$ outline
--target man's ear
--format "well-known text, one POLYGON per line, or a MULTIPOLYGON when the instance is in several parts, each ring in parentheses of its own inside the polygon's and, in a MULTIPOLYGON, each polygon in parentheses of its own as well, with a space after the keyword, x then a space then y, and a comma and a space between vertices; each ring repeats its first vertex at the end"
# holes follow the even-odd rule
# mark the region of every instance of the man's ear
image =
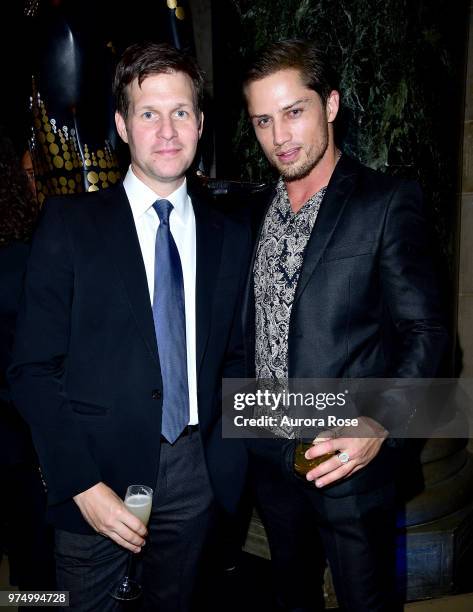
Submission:
POLYGON ((125 121, 122 116, 117 110, 115 113, 115 122, 117 131, 121 139, 126 143, 128 143, 128 140, 126 126, 125 121))
POLYGON ((204 114, 201 110, 200 114, 198 131, 199 135, 199 140, 201 136, 203 131, 204 118, 204 114))
POLYGON ((335 90, 332 90, 327 99, 326 106, 326 114, 328 123, 332 123, 335 119, 338 113, 339 107, 339 92, 335 90))

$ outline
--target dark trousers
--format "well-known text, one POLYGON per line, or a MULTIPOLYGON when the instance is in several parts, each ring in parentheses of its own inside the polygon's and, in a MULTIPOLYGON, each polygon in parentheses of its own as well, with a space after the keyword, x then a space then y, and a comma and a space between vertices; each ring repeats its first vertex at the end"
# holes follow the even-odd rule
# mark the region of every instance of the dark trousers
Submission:
POLYGON ((110 597, 108 592, 114 583, 124 574, 128 552, 110 540, 98 534, 87 536, 56 530, 56 552, 58 588, 70 591, 71 608, 83 612, 105 612, 134 609, 159 612, 188 612, 192 607, 192 600, 199 563, 206 539, 214 518, 214 503, 206 468, 199 434, 195 432, 178 439, 174 445, 161 443, 159 476, 155 488, 146 544, 136 560, 136 576, 143 586, 143 596, 138 604, 121 604, 110 597))
POLYGON ((250 468, 251 480, 257 507, 267 533, 271 553, 276 594, 282 611, 314 612, 324 609, 323 582, 326 557, 329 563, 340 609, 349 612, 394 612, 402 609, 395 596, 395 534, 394 485, 389 483, 366 492, 334 497, 295 476, 288 476, 280 465, 259 455, 253 455, 250 468))

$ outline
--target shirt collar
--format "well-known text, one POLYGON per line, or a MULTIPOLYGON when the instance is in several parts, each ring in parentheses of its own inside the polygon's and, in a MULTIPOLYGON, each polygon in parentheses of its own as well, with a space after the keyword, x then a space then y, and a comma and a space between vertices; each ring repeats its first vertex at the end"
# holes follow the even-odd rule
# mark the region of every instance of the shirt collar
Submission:
POLYGON ((161 197, 135 175, 130 165, 123 182, 123 185, 128 198, 135 222, 148 211, 157 200, 162 199, 166 199, 171 202, 176 213, 176 218, 185 224, 193 210, 187 192, 187 183, 185 177, 182 184, 173 192, 165 198, 161 197))
POLYGON ((326 186, 322 187, 319 191, 315 193, 306 201, 296 215, 292 210, 290 202, 285 183, 282 177, 279 177, 276 187, 276 193, 273 202, 276 207, 288 218, 292 216, 295 217, 304 211, 306 211, 312 208, 313 204, 322 200, 328 187, 326 186))

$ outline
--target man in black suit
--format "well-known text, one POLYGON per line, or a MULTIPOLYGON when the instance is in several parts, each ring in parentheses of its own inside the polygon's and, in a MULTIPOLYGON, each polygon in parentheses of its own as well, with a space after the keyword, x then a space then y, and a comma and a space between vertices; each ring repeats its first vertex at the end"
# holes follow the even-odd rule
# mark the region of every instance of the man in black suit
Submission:
MULTIPOLYGON (((435 377, 447 340, 428 254, 418 185, 374 172, 340 152, 334 141, 334 123, 339 107, 339 96, 333 75, 322 54, 310 42, 291 40, 274 43, 261 53, 247 73, 244 91, 254 132, 266 156, 280 173, 280 180, 271 191, 262 216, 244 311, 248 354, 257 379, 435 377)), ((340 608, 360 612, 400 610, 395 594, 394 533, 395 524, 393 470, 399 455, 395 440, 388 439, 390 427, 409 417, 409 406, 398 405, 394 410, 379 411, 379 418, 359 417, 365 436, 345 428, 336 437, 315 443, 305 455, 311 459, 329 453, 333 455, 299 481, 292 471, 291 446, 274 440, 252 442, 251 472, 258 507, 267 532, 277 579, 278 598, 283 610, 323 610, 322 586, 325 555, 329 561, 340 608)))
POLYGON ((114 83, 117 131, 130 148, 131 165, 122 184, 97 193, 49 200, 35 235, 19 319, 10 383, 18 406, 30 425, 48 489, 49 514, 56 528, 56 554, 59 588, 71 591, 71 607, 82 610, 113 610, 118 605, 107 593, 124 572, 128 550, 141 554, 144 609, 166 611, 189 610, 199 560, 215 511, 214 497, 229 510, 235 507, 245 474, 246 456, 239 444, 222 442, 219 420, 221 377, 241 376, 242 352, 239 296, 245 278, 250 236, 245 226, 212 211, 198 193, 188 193, 185 174, 194 158, 203 125, 202 102, 203 76, 194 59, 166 44, 136 44, 127 49, 118 65, 114 83), (146 484, 155 490, 148 529, 125 508, 122 498, 129 484, 146 484))

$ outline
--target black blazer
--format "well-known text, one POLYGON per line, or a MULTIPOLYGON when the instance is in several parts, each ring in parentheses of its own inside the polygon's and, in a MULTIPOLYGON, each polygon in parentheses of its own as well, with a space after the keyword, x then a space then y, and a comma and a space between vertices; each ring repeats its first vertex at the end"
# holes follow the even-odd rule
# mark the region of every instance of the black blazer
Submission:
MULTIPOLYGON (((374 171, 343 154, 332 175, 307 247, 291 313, 288 353, 289 378, 402 378, 432 377, 436 375, 448 341, 430 258, 420 191, 416 183, 393 178, 374 171)), ((244 311, 247 376, 254 374, 254 296, 253 279, 251 274, 245 296, 244 311)), ((407 416, 408 406, 397 405, 396 410, 378 414, 378 418, 388 430, 407 416)), ((272 189, 260 215, 262 219, 275 193, 272 189)))
MULTIPOLYGON (((87 534, 90 530, 71 497, 102 480, 122 498, 129 483, 142 483, 153 487, 157 479, 162 411, 162 382, 151 306, 143 261, 131 211, 123 185, 92 194, 53 198, 47 203, 34 239, 26 277, 24 298, 19 314, 13 362, 8 374, 15 402, 29 423, 47 485, 51 519, 58 527, 87 534)), ((196 333, 199 421, 210 473, 218 499, 230 510, 234 509, 245 477, 246 455, 242 444, 237 441, 222 441, 220 427, 220 390, 222 377, 242 376, 243 358, 241 338, 240 296, 246 277, 250 236, 245 226, 210 209, 199 194, 191 194, 196 221, 197 268, 196 277, 196 333)))

